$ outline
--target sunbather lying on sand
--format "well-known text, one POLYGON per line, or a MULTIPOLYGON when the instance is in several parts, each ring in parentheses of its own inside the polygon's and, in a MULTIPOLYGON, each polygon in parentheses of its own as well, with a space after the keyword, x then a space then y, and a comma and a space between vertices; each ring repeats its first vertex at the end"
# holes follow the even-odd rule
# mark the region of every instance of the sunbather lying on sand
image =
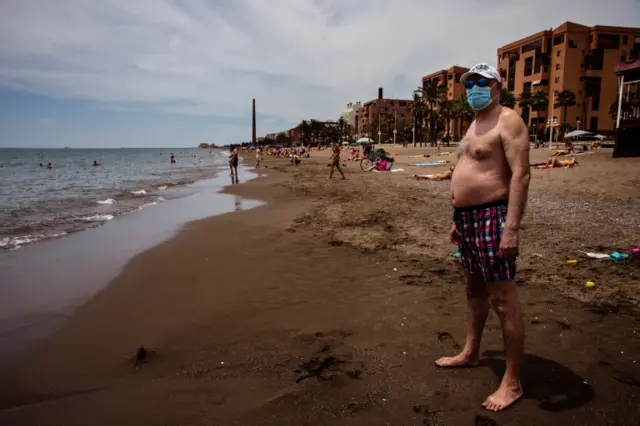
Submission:
POLYGON ((579 164, 574 157, 570 160, 562 160, 555 157, 550 157, 546 163, 541 163, 533 164, 531 166, 539 169, 558 168, 571 168, 575 166, 579 166, 579 164))
POLYGON ((419 180, 434 180, 438 181, 451 179, 452 174, 455 166, 454 166, 445 171, 445 172, 433 174, 419 175, 414 175, 414 179, 419 180))

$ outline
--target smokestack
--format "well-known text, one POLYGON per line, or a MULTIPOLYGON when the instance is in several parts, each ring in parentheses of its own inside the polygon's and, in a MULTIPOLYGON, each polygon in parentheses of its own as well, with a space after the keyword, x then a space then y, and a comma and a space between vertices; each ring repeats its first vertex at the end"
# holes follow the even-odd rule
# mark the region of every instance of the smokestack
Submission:
POLYGON ((256 143, 256 102, 254 97, 252 104, 252 143, 255 147, 256 143))
POLYGON ((383 89, 384 88, 380 87, 378 89, 378 99, 383 99, 383 89))

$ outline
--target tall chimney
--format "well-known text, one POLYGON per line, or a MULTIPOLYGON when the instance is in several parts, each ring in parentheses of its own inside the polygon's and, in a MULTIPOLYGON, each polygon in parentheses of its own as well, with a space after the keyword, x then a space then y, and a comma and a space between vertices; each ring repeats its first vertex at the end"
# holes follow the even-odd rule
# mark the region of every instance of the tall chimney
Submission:
POLYGON ((252 104, 252 143, 255 147, 256 143, 256 102, 254 97, 252 104))
POLYGON ((378 89, 378 99, 383 99, 383 89, 384 88, 380 87, 378 89))

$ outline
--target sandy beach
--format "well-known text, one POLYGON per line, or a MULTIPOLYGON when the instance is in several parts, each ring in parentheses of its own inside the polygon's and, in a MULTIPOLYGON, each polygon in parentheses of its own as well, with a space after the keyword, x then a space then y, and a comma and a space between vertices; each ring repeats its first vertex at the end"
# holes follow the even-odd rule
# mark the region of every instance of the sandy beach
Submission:
MULTIPOLYGON (((610 150, 579 156, 580 168, 533 170, 529 202, 522 229, 522 247, 517 279, 527 332, 523 372, 524 399, 503 413, 487 413, 480 405, 497 385, 504 369, 500 324, 492 313, 485 331, 481 366, 473 369, 440 370, 432 363, 437 357, 454 353, 464 343, 466 306, 461 269, 447 235, 451 222, 449 182, 415 181, 412 174, 444 171, 449 165, 417 167, 414 163, 437 159, 455 162, 455 156, 437 156, 432 148, 388 148, 395 154, 397 173, 362 173, 356 163, 344 162, 347 181, 327 180, 329 151, 314 152, 296 168, 287 161, 267 156, 262 178, 227 188, 224 192, 267 203, 261 207, 190 222, 174 238, 136 256, 107 287, 77 311, 61 330, 15 368, 0 373, 0 425, 461 425, 635 425, 640 413, 640 254, 622 263, 589 258, 580 252, 608 253, 640 246, 640 159, 612 159, 610 150), (578 260, 571 270, 566 262, 578 260)), ((550 150, 532 150, 531 163, 546 161, 550 150)))

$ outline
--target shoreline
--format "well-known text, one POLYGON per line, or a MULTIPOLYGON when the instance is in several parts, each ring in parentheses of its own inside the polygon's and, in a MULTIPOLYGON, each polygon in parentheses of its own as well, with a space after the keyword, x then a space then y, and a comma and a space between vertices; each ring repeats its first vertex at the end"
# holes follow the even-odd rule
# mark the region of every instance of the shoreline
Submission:
MULTIPOLYGON (((213 177, 190 184, 194 193, 183 197, 167 200, 151 209, 140 209, 98 226, 60 238, 29 245, 20 250, 0 253, 0 268, 3 272, 0 307, 0 365, 10 363, 47 338, 71 317, 74 310, 88 301, 108 285, 126 265, 136 255, 172 238, 191 221, 256 207, 262 205, 261 201, 238 197, 231 198, 225 190, 230 184, 221 184, 226 171, 222 170, 213 177)), ((243 166, 241 172, 250 181, 260 176, 243 166)))
POLYGON ((636 265, 598 262, 581 258, 573 275, 567 275, 565 257, 578 249, 630 245, 629 226, 608 220, 606 229, 579 199, 585 191, 591 198, 600 195, 599 213, 628 204, 618 217, 624 218, 636 210, 627 197, 635 187, 615 180, 625 166, 632 169, 637 163, 619 162, 605 171, 598 158, 587 159, 580 170, 534 171, 529 213, 523 230, 524 248, 519 268, 519 294, 525 313, 527 338, 522 381, 526 393, 522 401, 503 413, 487 413, 479 405, 496 386, 504 368, 500 327, 494 314, 488 319, 479 369, 439 370, 431 362, 439 356, 452 354, 464 341, 466 311, 461 270, 445 237, 451 215, 446 182, 413 182, 409 160, 397 160, 407 172, 365 174, 347 163, 347 181, 330 180, 322 153, 312 153, 313 158, 295 169, 284 160, 267 158, 267 177, 227 188, 224 192, 267 201, 261 208, 192 221, 171 239, 135 256, 106 288, 78 310, 65 326, 28 361, 11 371, 0 394, 0 422, 14 425, 55 424, 61 418, 69 425, 151 424, 282 425, 374 425, 473 424, 481 415, 501 424, 529 426, 544 424, 631 424, 637 417, 638 354, 640 350, 633 272, 636 265), (617 185, 613 195, 596 186, 604 178, 608 186, 617 185), (593 292, 581 285, 585 278, 599 283, 593 292), (149 351, 137 364, 135 354, 141 344, 149 351), (589 228, 597 243, 581 239, 589 228), (579 220, 556 215, 570 210, 579 220), (560 232, 570 227, 572 238, 560 232))
MULTIPOLYGON (((151 169, 137 174, 133 172, 132 178, 123 177, 125 163, 119 156, 115 165, 96 167, 82 167, 77 164, 78 159, 72 157, 70 162, 52 170, 43 169, 33 166, 28 176, 27 187, 43 187, 38 198, 27 198, 16 204, 11 197, 6 200, 7 205, 0 218, 0 254, 46 240, 59 238, 99 226, 118 216, 134 212, 161 202, 190 195, 189 186, 199 181, 210 179, 226 169, 225 156, 218 151, 214 154, 205 155, 199 150, 193 150, 201 157, 185 157, 181 164, 169 164, 165 169, 151 169), (84 173, 73 186, 68 170, 84 173), (59 180, 65 186, 62 190, 52 183, 59 180), (65 172, 61 177, 53 173, 65 172), (88 186, 85 179, 91 182, 88 186)), ((14 179, 9 181, 8 194, 13 194, 20 182, 14 179)), ((10 160, 6 167, 11 168, 12 164, 10 160)), ((134 154, 145 150, 133 150, 134 154)), ((93 148, 86 152, 97 152, 93 148)), ((97 150, 99 155, 105 150, 97 150)), ((20 152, 30 150, 14 150, 20 152)), ((156 154, 162 154, 159 149, 156 154)))

